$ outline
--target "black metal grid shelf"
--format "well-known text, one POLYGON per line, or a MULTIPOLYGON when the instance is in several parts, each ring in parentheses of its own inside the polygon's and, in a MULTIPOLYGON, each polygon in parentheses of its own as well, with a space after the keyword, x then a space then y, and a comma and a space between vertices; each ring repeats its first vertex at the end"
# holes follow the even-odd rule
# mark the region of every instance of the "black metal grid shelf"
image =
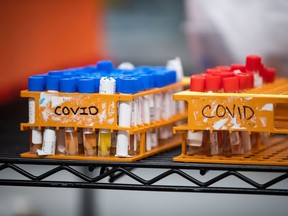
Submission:
POLYGON ((180 154, 180 149, 175 149, 137 162, 129 163, 116 163, 93 161, 52 160, 50 159, 30 159, 20 158, 14 155, 9 157, 0 156, 0 173, 8 169, 12 169, 23 177, 19 179, 2 179, 0 176, 0 185, 27 186, 52 187, 85 188, 119 189, 126 190, 163 191, 192 192, 228 193, 247 194, 260 194, 283 195, 288 195, 288 183, 286 189, 283 183, 279 189, 275 185, 288 179, 288 167, 272 166, 231 165, 225 164, 210 164, 188 163, 182 163, 172 162, 172 157, 180 154), (246 173, 277 173, 277 175, 263 183, 259 183, 246 173), (243 186, 215 186, 217 183, 231 177, 233 177, 246 184, 243 186), (176 181, 168 185, 158 183, 172 175, 177 175, 189 183, 184 185, 180 182, 176 181), (51 177, 62 171, 68 172, 78 180, 65 179, 61 180, 51 180, 51 177), (30 165, 44 167, 49 167, 49 170, 37 175, 30 173, 31 167, 25 170, 25 165, 30 165), (155 169, 162 171, 149 179, 142 178, 139 174, 142 170, 155 169), (217 171, 217 175, 208 180, 202 181, 198 179, 202 175, 212 171, 217 171), (117 182, 121 177, 127 177, 134 180, 134 183, 117 182), (87 172, 88 169, 91 173, 87 172))
POLYGON ((158 191, 191 192, 227 193, 244 194, 288 195, 288 166, 273 166, 218 164, 188 163, 173 162, 172 158, 180 154, 180 147, 133 163, 90 161, 57 160, 49 159, 34 159, 20 158, 19 155, 28 150, 28 134, 24 132, 19 132, 19 122, 25 122, 25 117, 19 115, 27 112, 26 102, 20 101, 16 106, 1 108, 1 117, 0 132, 1 130, 0 149, 0 185, 19 186, 54 187, 81 188, 116 189, 127 190, 158 191), (60 179, 58 174, 63 172, 69 173, 68 179, 60 179), (176 175, 178 179, 167 183, 165 180, 169 179, 171 175, 176 175), (153 173, 153 177, 142 177, 143 172, 153 173), (16 175, 4 175, 11 171, 16 175), (230 184, 232 177, 234 184, 230 184))

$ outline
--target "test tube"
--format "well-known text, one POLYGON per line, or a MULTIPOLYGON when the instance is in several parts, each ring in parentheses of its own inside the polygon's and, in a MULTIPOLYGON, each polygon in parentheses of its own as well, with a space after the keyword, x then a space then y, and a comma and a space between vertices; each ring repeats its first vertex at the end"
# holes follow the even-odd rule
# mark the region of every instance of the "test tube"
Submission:
MULTIPOLYGON (((151 122, 151 117, 154 116, 154 110, 152 109, 150 109, 150 103, 151 103, 153 99, 153 95, 149 94, 150 95, 146 95, 140 98, 139 102, 142 104, 141 112, 142 116, 142 120, 144 124, 150 124, 151 122)), ((151 136, 152 131, 146 131, 146 137, 145 141, 146 146, 146 150, 149 151, 152 149, 152 145, 153 140, 151 136)), ((148 77, 145 78, 148 78, 144 84, 144 89, 147 90, 151 88, 152 88, 153 84, 154 83, 150 82, 148 77)), ((145 74, 146 72, 150 74, 153 72, 150 69, 146 68, 145 69, 145 74), (149 69, 149 73, 148 71, 149 69)))
MULTIPOLYGON (((161 108, 162 106, 160 119, 164 120, 168 120, 170 118, 171 114, 170 105, 171 105, 170 100, 172 100, 171 92, 165 91, 167 92, 161 92, 160 94, 161 100, 160 98, 161 103, 162 101, 161 108)), ((154 78, 154 87, 158 88, 162 88, 167 85, 168 85, 167 75, 165 72, 158 69, 158 70, 155 71, 154 78)), ((167 139, 172 136, 172 126, 168 125, 169 126, 162 127, 158 129, 159 131, 159 139, 163 139, 163 140, 167 139)))
MULTIPOLYGON (((221 131, 211 131, 209 135, 210 150, 210 154, 213 155, 219 155, 222 153, 223 147, 222 149, 221 134, 222 136, 221 131)), ((206 90, 208 93, 212 94, 215 92, 220 92, 221 90, 221 77, 219 76, 213 75, 211 76, 206 76, 205 82, 206 90)))
MULTIPOLYGON (((109 157, 110 155, 110 151, 112 140, 112 135, 110 130, 108 129, 99 129, 98 142, 98 156, 103 157, 109 157)), ((100 94, 115 94, 116 82, 116 81, 114 78, 110 77, 111 78, 106 77, 102 77, 100 80, 100 84, 99 91, 100 94)))
MULTIPOLYGON (((204 138, 204 134, 209 136, 209 132, 203 133, 203 131, 194 131, 188 130, 187 135, 187 154, 189 155, 193 155, 198 154, 205 153, 207 149, 207 142, 204 138)), ((199 92, 204 92, 205 90, 205 76, 201 74, 196 74, 198 75, 192 75, 190 78, 190 91, 199 92)))
MULTIPOLYGON (((246 58, 246 67, 247 71, 251 72, 254 76, 254 87, 261 87, 263 84, 263 80, 267 82, 267 70, 261 62, 261 57, 257 55, 248 55, 246 58)), ((262 142, 263 144, 268 137, 268 133, 266 132, 262 132, 257 135, 256 136, 260 136, 261 144, 262 142)), ((259 140, 258 138, 252 139, 255 140, 259 140)), ((253 132, 253 136, 255 136, 255 134, 253 132)), ((273 75, 271 76, 274 77, 273 75)), ((271 78, 273 79, 275 78, 271 78)), ((275 72, 274 73, 275 75, 275 72)), ((256 144, 257 146, 257 143, 256 144)))
MULTIPOLYGON (((179 105, 177 108, 177 104, 176 101, 173 100, 173 94, 175 93, 175 89, 169 89, 163 92, 163 107, 169 107, 169 109, 164 109, 162 118, 167 120, 174 116, 177 112, 178 109, 179 111, 179 105)), ((169 70, 165 69, 160 71, 163 73, 163 79, 165 79, 165 86, 173 84, 177 82, 177 74, 175 70, 169 70)), ((168 139, 172 137, 173 135, 172 129, 173 125, 171 124, 169 125, 164 127, 160 129, 162 135, 159 136, 163 139, 168 139)))
MULTIPOLYGON (((93 128, 83 128, 82 132, 83 134, 84 156, 96 156, 97 150, 97 136, 93 128)), ((87 78, 83 79, 79 79, 78 84, 78 89, 79 93, 83 93, 90 94, 95 92, 95 81, 92 79, 87 78)))
MULTIPOLYGON (((79 151, 78 142, 78 134, 77 130, 73 127, 65 127, 65 141, 66 151, 66 155, 71 155, 73 156, 78 155, 79 151)), ((76 80, 73 78, 62 78, 60 81, 60 92, 69 93, 77 92, 76 91, 76 80)))
MULTIPOLYGON (((159 97, 159 101, 156 101, 156 94, 151 95, 147 95, 140 97, 134 99, 132 105, 132 115, 131 126, 151 123, 151 119, 156 120, 154 121, 160 120, 160 109, 157 113, 157 104, 159 104, 159 110, 161 107, 161 102, 159 97)), ((137 86, 139 91, 152 89, 154 87, 153 84, 154 73, 149 66, 144 68, 140 68, 140 72, 134 77, 138 79, 138 83, 137 86)), ((146 150, 150 150, 154 147, 158 146, 158 135, 156 129, 153 129, 145 132, 145 140, 146 150)), ((140 134, 136 134, 131 136, 131 147, 133 142, 134 149, 129 149, 129 155, 135 154, 139 153, 140 149, 140 134)))
MULTIPOLYGON (((60 154, 64 154, 66 149, 65 147, 64 138, 64 133, 63 129, 58 129, 57 132, 55 127, 45 127, 44 129, 43 146, 42 150, 37 152, 40 155, 49 155, 60 154)), ((47 92, 54 93, 60 92, 59 91, 59 82, 63 75, 63 71, 52 71, 48 73, 48 74, 46 82, 46 88, 47 92)))
MULTIPOLYGON (((237 131, 231 131, 229 135, 230 139, 231 151, 232 154, 244 154, 243 141, 246 142, 250 141, 250 139, 248 136, 248 140, 241 140, 240 135, 241 134, 237 131)), ((223 79, 223 86, 224 92, 239 92, 239 81, 238 77, 228 77, 223 79)), ((245 134, 243 138, 245 138, 247 139, 247 137, 245 134)))
MULTIPOLYGON (((61 71, 51 71, 50 73, 49 71, 49 76, 47 76, 46 88, 47 92, 49 92, 53 93, 59 92, 60 86, 60 79, 62 78, 63 72, 61 71)), ((64 132, 64 128, 59 128, 56 132, 56 154, 65 154, 66 152, 65 139, 64 132)))
MULTIPOLYGON (((137 136, 134 135, 130 136, 129 132, 124 130, 119 130, 118 132, 117 139, 116 152, 116 156, 121 157, 130 157, 129 152, 133 154, 131 155, 136 155, 137 144, 137 140, 133 138, 137 136)), ((121 127, 129 127, 133 125, 131 124, 135 124, 135 105, 134 101, 119 101, 118 124, 121 127)), ((117 81, 117 91, 121 94, 132 94, 137 93, 138 89, 137 85, 139 85, 138 81, 136 78, 132 78, 128 77, 126 78, 122 77, 124 78, 119 78, 117 81)))
MULTIPOLYGON (((32 154, 36 154, 38 149, 39 150, 42 149, 42 132, 40 128, 36 127, 31 127, 31 131, 30 138, 31 138, 30 143, 30 153, 32 154)), ((44 78, 40 76, 33 76, 28 78, 28 91, 39 92, 44 91, 44 78)), ((35 123, 35 99, 33 98, 29 98, 28 101, 29 117, 28 115, 29 119, 28 121, 32 124, 35 123)))
POLYGON ((97 142, 96 144, 97 137, 96 132, 91 128, 83 128, 83 137, 84 151, 84 155, 87 156, 96 156, 97 150, 97 142))
MULTIPOLYGON (((240 135, 242 142, 242 144, 244 152, 245 153, 249 153, 252 149, 251 136, 248 131, 242 131, 241 130, 240 135)), ((246 90, 250 88, 249 81, 250 83, 250 78, 248 74, 246 73, 238 73, 237 72, 236 77, 238 77, 239 83, 239 89, 241 92, 246 90)))
MULTIPOLYGON (((169 71, 170 70, 176 71, 176 80, 177 82, 181 82, 183 78, 184 74, 182 65, 181 60, 179 57, 175 57, 177 58, 167 61, 166 67, 169 71)), ((183 113, 185 112, 185 102, 183 101, 173 101, 176 102, 176 106, 177 112, 182 114, 183 113)), ((183 90, 183 87, 178 87, 180 88, 176 88, 173 93, 175 93, 179 92, 183 90)))
POLYGON ((76 129, 72 127, 65 127, 65 137, 66 151, 66 155, 71 155, 73 156, 78 155, 78 133, 76 129))
MULTIPOLYGON (((137 97, 136 99, 135 97, 131 104, 131 125, 129 126, 135 126, 143 124, 142 113, 142 108, 143 98, 141 97, 137 97)), ((136 133, 138 134, 131 134, 130 136, 129 155, 131 156, 136 155, 140 153, 140 143, 141 137, 140 133, 136 133)), ((147 76, 143 76, 143 74, 139 74, 137 75, 133 75, 133 78, 137 79, 134 84, 135 84, 134 90, 130 90, 131 94, 133 94, 144 89, 144 86, 148 86, 145 84, 147 81, 147 76)), ((152 145, 153 147, 153 143, 156 143, 158 140, 154 142, 152 140, 152 145)), ((156 138, 157 140, 157 135, 156 138)))

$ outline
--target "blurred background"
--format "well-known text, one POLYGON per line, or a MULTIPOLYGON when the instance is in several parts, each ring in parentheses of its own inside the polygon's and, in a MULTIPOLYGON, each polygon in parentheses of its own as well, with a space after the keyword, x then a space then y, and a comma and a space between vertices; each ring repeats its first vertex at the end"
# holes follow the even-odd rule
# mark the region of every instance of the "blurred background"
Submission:
MULTIPOLYGON (((27 100, 19 98, 19 91, 26 88, 28 75, 44 73, 50 70, 60 69, 88 64, 93 64, 102 59, 111 59, 116 66, 125 60, 137 65, 165 65, 167 60, 180 56, 186 76, 202 72, 209 67, 234 63, 244 63, 247 54, 257 54, 261 56, 265 65, 276 68, 278 76, 288 76, 288 2, 284 0, 180 0, 148 0, 144 1, 136 0, 40 0, 1 0, 0 5, 0 111, 1 134, 0 143, 2 154, 11 150, 1 146, 13 145, 13 148, 28 148, 28 135, 19 131, 19 123, 27 121, 27 100)), ((0 215, 125 215, 186 215, 231 215, 286 215, 288 210, 287 197, 270 196, 215 194, 124 191, 104 190, 94 190, 18 187, 0 186, 0 215), (90 207, 85 206, 88 202, 90 207)), ((15 173, 7 171, 0 176, 12 177, 15 173)), ((154 171, 143 172, 143 178, 153 175, 154 171)), ((30 167, 36 172, 42 172, 40 167, 30 167)), ((64 172, 59 178, 68 178, 64 172)), ((222 184, 233 184, 233 180, 222 184)), ((171 181, 179 181, 175 176, 171 181)), ((123 179, 125 183, 130 179, 123 179)))

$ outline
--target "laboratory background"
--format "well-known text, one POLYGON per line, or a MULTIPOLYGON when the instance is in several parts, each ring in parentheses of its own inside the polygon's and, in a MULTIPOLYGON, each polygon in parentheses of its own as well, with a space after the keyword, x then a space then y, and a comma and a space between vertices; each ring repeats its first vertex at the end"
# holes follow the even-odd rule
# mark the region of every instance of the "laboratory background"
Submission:
MULTIPOLYGON (((0 4, 0 77, 0 135, 0 143, 2 154, 9 150, 7 144, 15 145, 15 148, 26 150, 29 146, 29 137, 25 131, 20 131, 20 123, 27 121, 28 106, 26 100, 20 97, 20 91, 27 88, 27 79, 30 75, 45 73, 49 71, 95 63, 100 60, 109 59, 117 66, 122 62, 130 62, 137 66, 144 65, 165 65, 167 60, 180 57, 186 77, 203 72, 207 68, 219 65, 229 65, 233 63, 244 63, 247 55, 256 54, 261 56, 267 66, 277 68, 277 76, 288 76, 288 2, 284 0, 154 0, 81 0, 38 1, 2 0, 0 4)), ((207 193, 138 191, 103 189, 52 188, 9 186, 0 186, 0 216, 12 216, 93 215, 107 216, 116 215, 136 216, 159 215, 167 216, 178 215, 240 215, 272 215, 277 216, 288 215, 287 196, 207 193)), ((189 183, 174 174, 160 183, 167 185, 179 181, 184 185, 189 183)), ((148 169, 140 172, 143 178, 151 178, 162 170, 148 169)), ((217 184, 232 185, 245 184, 232 176, 217 184)), ((53 178, 75 180, 76 177, 66 172, 60 172, 53 178)), ((2 179, 19 175, 11 169, 0 173, 2 179)), ((37 174, 43 171, 40 166, 31 166, 30 170, 37 174)), ((127 183, 135 181, 125 175, 118 181, 127 183)), ((207 179, 216 174, 211 172, 200 178, 207 179)), ((288 183, 287 180, 280 183, 285 187, 288 183)), ((254 176, 261 181, 262 175, 254 176)))

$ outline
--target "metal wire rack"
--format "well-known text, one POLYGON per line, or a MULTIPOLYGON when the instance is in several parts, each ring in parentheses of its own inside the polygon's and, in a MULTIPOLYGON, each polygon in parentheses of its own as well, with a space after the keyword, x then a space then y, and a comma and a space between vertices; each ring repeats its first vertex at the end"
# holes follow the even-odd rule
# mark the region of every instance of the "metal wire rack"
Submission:
POLYGON ((172 162, 172 157, 180 153, 180 149, 175 149, 137 162, 127 163, 84 161, 52 160, 50 159, 28 159, 16 157, 0 157, 0 181, 0 185, 21 186, 54 187, 81 188, 116 189, 127 190, 160 191, 191 192, 252 194, 288 195, 288 184, 284 181, 288 179, 288 167, 284 166, 269 166, 247 165, 183 163, 172 162), (157 170, 157 174, 148 179, 141 177, 141 173, 146 170, 157 170), (17 177, 7 178, 3 179, 1 173, 10 169, 17 173, 17 177), (219 186, 218 183, 229 180, 232 176, 239 184, 238 186, 228 184, 219 186), (69 173, 69 178, 65 179, 53 179, 54 176, 64 171, 69 173), (180 180, 171 182, 168 184, 162 182, 167 178, 172 175, 176 175, 180 180), (37 174, 33 174, 31 167, 35 166, 43 168, 43 172, 37 174), (208 173, 212 173, 208 180, 202 180, 200 179, 208 173), (261 181, 253 179, 261 173, 261 181), (87 168, 91 172, 87 175, 87 168), (269 177, 266 181, 265 173, 269 177), (257 175, 251 175, 252 172, 257 175), (273 172, 273 178, 270 177, 273 172))

